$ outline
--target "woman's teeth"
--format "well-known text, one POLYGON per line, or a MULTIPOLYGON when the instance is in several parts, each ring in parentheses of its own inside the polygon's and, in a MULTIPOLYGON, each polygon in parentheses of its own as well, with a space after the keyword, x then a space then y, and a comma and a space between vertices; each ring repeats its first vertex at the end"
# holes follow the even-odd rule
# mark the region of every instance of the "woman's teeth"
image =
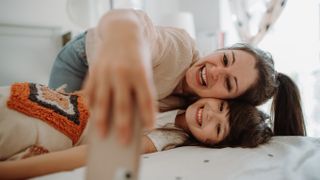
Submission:
POLYGON ((197 113, 197 119, 196 119, 200 127, 202 124, 202 118, 203 108, 200 108, 197 113))
POLYGON ((199 74, 200 76, 201 85, 206 86, 207 84, 207 78, 206 69, 204 65, 200 70, 199 74))

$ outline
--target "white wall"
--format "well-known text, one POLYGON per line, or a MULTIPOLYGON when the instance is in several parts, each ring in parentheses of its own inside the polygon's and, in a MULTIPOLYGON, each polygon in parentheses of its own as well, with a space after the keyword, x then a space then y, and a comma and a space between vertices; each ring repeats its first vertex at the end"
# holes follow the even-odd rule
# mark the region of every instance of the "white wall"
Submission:
POLYGON ((26 1, 16 0, 0 0, 0 67, 0 85, 7 85, 17 81, 28 81, 46 84, 47 83, 52 64, 55 57, 62 45, 61 35, 67 31, 79 32, 81 29, 71 22, 68 17, 66 11, 66 0, 30 0, 26 1))
POLYGON ((202 0, 198 1, 192 0, 180 0, 180 11, 187 11, 193 13, 194 17, 196 37, 197 37, 196 42, 201 54, 205 55, 209 53, 218 48, 218 44, 219 38, 218 38, 220 31, 220 11, 219 4, 220 4, 219 0, 202 0))
POLYGON ((179 10, 179 1, 177 0, 145 0, 145 10, 147 13, 156 24, 157 24, 162 21, 162 17, 168 14, 172 14, 178 12, 179 10))
POLYGON ((60 29, 52 28, 46 28, 38 26, 1 25, 0 23, 0 86, 12 84, 14 82, 22 82, 26 81, 31 82, 35 82, 43 84, 47 84, 53 60, 61 46, 61 41, 59 38, 60 29))
POLYGON ((41 26, 58 27, 62 27, 62 31, 77 30, 81 29, 77 25, 73 24, 69 19, 66 12, 66 0, 0 0, 0 23, 19 24, 41 26))
POLYGON ((155 22, 158 22, 161 18, 163 16, 181 11, 185 11, 193 13, 195 21, 196 32, 204 32, 202 31, 211 32, 215 32, 219 29, 220 25, 219 18, 219 0, 203 0, 199 1, 191 0, 157 0, 159 1, 151 0, 145 0, 145 10, 155 22))
POLYGON ((203 32, 211 32, 216 33, 217 30, 218 32, 220 28, 219 11, 219 0, 197 0, 199 1, 193 0, 180 0, 180 10, 185 11, 189 11, 193 13, 194 15, 196 28, 196 32, 200 33, 203 32))

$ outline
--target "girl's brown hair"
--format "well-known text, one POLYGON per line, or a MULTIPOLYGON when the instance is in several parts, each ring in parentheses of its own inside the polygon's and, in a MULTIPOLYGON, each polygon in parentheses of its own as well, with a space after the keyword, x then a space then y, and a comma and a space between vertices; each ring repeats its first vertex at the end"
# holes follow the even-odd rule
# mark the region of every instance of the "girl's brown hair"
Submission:
POLYGON ((229 133, 224 140, 211 146, 220 148, 225 147, 255 147, 261 144, 265 143, 269 141, 273 135, 272 129, 271 128, 267 121, 270 117, 264 113, 253 106, 247 103, 239 101, 228 101, 229 107, 229 124, 230 128, 229 133))

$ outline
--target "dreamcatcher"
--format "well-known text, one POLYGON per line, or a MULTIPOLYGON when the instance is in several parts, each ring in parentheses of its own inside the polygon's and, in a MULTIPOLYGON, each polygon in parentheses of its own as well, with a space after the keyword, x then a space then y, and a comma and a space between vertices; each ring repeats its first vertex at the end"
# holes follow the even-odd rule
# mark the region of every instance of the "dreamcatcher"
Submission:
POLYGON ((242 41, 252 44, 258 44, 274 24, 280 15, 284 8, 287 0, 229 0, 231 12, 235 26, 242 41))

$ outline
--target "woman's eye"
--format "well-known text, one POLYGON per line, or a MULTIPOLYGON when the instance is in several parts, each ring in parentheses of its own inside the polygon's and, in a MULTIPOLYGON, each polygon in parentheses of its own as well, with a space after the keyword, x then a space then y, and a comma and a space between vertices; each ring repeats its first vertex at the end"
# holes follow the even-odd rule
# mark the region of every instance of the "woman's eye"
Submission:
POLYGON ((226 54, 224 54, 223 57, 223 65, 226 66, 228 65, 228 60, 226 54))
POLYGON ((225 81, 227 90, 229 93, 232 89, 230 79, 229 77, 226 77, 225 81))

